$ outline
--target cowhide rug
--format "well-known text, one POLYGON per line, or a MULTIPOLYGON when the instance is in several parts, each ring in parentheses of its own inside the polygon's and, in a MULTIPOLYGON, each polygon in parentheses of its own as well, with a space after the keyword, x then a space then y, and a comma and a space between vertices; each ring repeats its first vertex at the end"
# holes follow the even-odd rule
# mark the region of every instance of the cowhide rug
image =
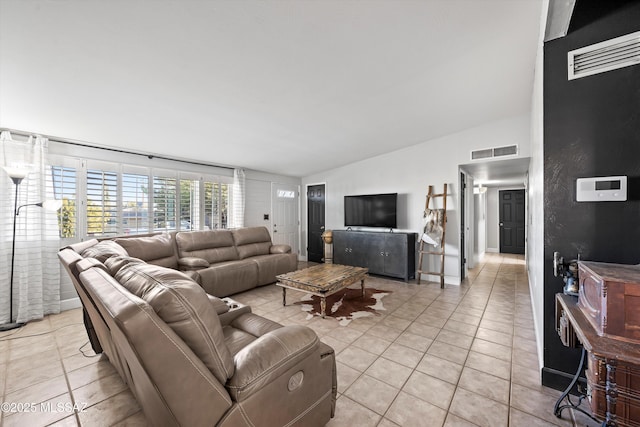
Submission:
MULTIPOLYGON (((357 289, 347 288, 329 296, 326 299, 326 311, 325 315, 337 319, 342 326, 348 325, 353 319, 380 315, 379 311, 385 311, 382 300, 385 296, 391 293, 391 291, 383 291, 372 288, 365 288, 365 298, 362 297, 362 290, 358 287, 357 289)), ((309 295, 305 295, 302 299, 294 304, 301 305, 302 310, 308 313, 308 320, 314 316, 320 316, 320 297, 309 295)))

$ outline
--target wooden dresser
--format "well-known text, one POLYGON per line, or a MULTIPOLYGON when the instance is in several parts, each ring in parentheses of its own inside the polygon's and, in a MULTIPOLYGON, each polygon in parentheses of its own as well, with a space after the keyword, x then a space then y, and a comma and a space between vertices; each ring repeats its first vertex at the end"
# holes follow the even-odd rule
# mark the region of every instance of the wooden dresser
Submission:
POLYGON ((588 262, 579 262, 579 280, 580 286, 578 298, 561 294, 556 295, 556 327, 564 345, 577 347, 580 342, 586 352, 587 362, 586 378, 587 382, 587 394, 592 412, 608 426, 629 426, 640 427, 640 268, 635 266, 588 262))

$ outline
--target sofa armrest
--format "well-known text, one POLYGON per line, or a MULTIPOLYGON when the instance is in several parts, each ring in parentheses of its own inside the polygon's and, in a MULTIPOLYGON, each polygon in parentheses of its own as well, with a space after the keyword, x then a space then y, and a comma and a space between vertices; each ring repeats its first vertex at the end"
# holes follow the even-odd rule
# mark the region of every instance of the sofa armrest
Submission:
POLYGON ((237 353, 234 358, 235 372, 226 385, 233 400, 240 402, 248 398, 296 365, 315 351, 320 342, 315 332, 310 328, 299 325, 291 325, 274 330, 253 341, 237 353))
POLYGON ((216 312, 219 317, 220 315, 228 312, 230 308, 225 301, 217 297, 207 294, 207 296, 211 304, 216 312))
POLYGON ((278 244, 276 245, 272 245, 270 248, 270 254, 282 254, 291 253, 291 247, 290 245, 282 244, 278 244))
POLYGON ((209 267, 210 263, 206 260, 202 258, 196 257, 183 257, 178 259, 178 263, 179 269, 184 270, 182 269, 191 270, 195 270, 209 267))

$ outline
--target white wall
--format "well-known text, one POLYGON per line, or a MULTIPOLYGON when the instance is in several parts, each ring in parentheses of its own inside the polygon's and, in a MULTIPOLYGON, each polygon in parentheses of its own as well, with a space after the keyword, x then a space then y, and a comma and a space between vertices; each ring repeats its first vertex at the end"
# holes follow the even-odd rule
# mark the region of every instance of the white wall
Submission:
POLYGON ((256 180, 252 179, 246 179, 245 184, 246 197, 245 200, 245 216, 244 223, 246 227, 264 226, 271 230, 272 223, 271 212, 271 183, 267 181, 256 180), (268 220, 263 219, 265 214, 270 215, 268 220))
POLYGON ((543 171, 544 163, 543 140, 543 44, 542 40, 549 2, 545 0, 542 7, 541 32, 541 38, 538 44, 532 101, 531 122, 531 159, 529 169, 528 196, 528 232, 527 253, 529 284, 538 352, 538 358, 541 370, 544 362, 543 356, 544 296, 544 231, 543 226, 544 222, 543 171))
MULTIPOLYGON (((326 182, 326 229, 343 229, 343 199, 344 195, 395 192, 399 193, 398 230, 419 232, 423 226, 422 217, 428 185, 434 185, 437 192, 441 191, 444 183, 448 184, 449 197, 447 202, 448 220, 446 231, 445 259, 445 279, 447 283, 460 284, 459 237, 459 165, 470 162, 470 150, 490 147, 517 144, 520 148, 519 157, 529 157, 529 114, 509 118, 415 145, 411 147, 361 161, 342 167, 303 177, 302 186, 312 183, 326 182)), ((301 200, 302 239, 306 239, 306 203, 301 200)), ((307 247, 302 243, 301 248, 307 247)))
POLYGON ((486 240, 486 191, 485 193, 475 194, 474 197, 474 222, 475 226, 474 231, 474 258, 476 263, 480 263, 484 256, 487 247, 486 240))
POLYGON ((272 207, 272 183, 288 184, 300 187, 301 183, 301 179, 296 177, 285 176, 251 170, 245 170, 245 226, 249 227, 254 226, 266 226, 272 233, 273 212, 271 211, 272 207), (264 220, 264 214, 269 214, 269 220, 264 220))
POLYGON ((471 269, 475 267, 476 257, 475 258, 476 234, 477 234, 475 230, 477 226, 475 220, 475 208, 473 188, 474 188, 474 178, 467 174, 467 181, 466 185, 467 187, 465 196, 466 202, 465 212, 466 216, 465 220, 466 230, 465 236, 466 240, 466 256, 467 260, 466 269, 471 269))
POLYGON ((488 188, 486 193, 486 252, 499 252, 499 229, 498 224, 499 220, 498 201, 498 188, 488 188))

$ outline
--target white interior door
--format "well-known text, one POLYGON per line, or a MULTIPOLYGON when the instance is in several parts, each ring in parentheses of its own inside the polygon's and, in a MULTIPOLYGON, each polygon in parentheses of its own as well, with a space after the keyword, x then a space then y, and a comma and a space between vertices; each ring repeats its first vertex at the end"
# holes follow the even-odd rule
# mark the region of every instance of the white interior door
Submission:
POLYGON ((286 244, 291 246, 293 253, 299 254, 299 217, 298 213, 299 199, 299 190, 297 186, 289 184, 272 183, 272 239, 274 244, 286 244))

